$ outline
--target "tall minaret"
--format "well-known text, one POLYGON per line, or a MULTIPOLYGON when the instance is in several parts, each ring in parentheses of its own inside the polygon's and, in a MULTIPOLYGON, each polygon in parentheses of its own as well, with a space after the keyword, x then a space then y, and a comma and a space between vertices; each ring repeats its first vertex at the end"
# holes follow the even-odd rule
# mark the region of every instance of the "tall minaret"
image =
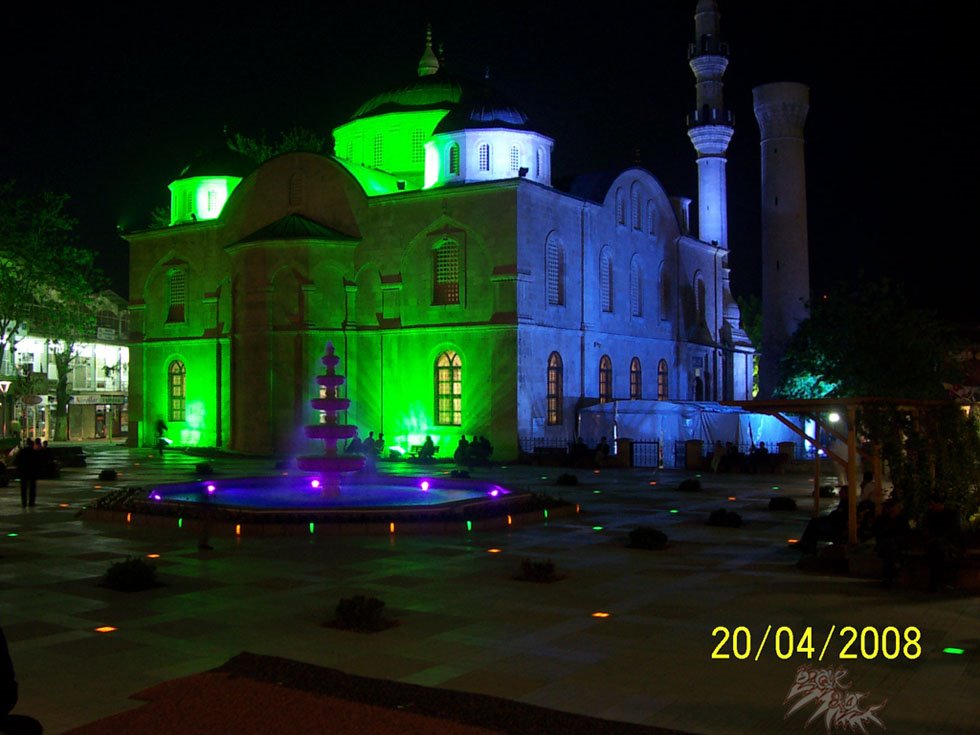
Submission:
POLYGON ((809 87, 799 83, 784 82, 762 85, 753 90, 754 111, 761 131, 762 249, 762 299, 763 339, 760 369, 760 391, 763 397, 770 397, 777 383, 779 362, 792 335, 800 323, 808 317, 809 287, 808 244, 803 131, 809 108, 809 87))
POLYGON ((713 242, 725 250, 728 245, 726 166, 726 151, 733 134, 733 115, 724 107, 722 78, 728 64, 728 46, 720 40, 720 14, 715 0, 698 0, 695 16, 695 42, 689 45, 689 64, 696 77, 697 107, 688 120, 688 134, 697 152, 699 183, 698 210, 699 237, 702 241, 713 242))

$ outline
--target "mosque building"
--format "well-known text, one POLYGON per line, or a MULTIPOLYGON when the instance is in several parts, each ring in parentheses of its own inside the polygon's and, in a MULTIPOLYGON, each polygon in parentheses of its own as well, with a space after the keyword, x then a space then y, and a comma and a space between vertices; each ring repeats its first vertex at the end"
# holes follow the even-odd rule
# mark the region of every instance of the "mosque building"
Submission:
POLYGON ((463 435, 487 436, 502 459, 537 441, 559 446, 576 435, 581 412, 592 405, 632 401, 714 401, 751 398, 754 348, 745 334, 729 285, 725 155, 734 126, 721 91, 727 56, 715 0, 698 1, 689 61, 695 76, 697 106, 687 121, 699 176, 696 232, 691 229, 690 199, 669 195, 651 172, 636 166, 612 175, 582 174, 560 189, 552 179, 553 141, 485 79, 468 79, 446 72, 428 38, 415 76, 370 98, 334 132, 334 153, 286 153, 257 166, 231 153, 196 159, 171 186, 171 226, 130 234, 131 353, 129 410, 132 442, 151 443, 155 422, 163 419, 175 444, 217 446, 248 452, 290 452, 306 447, 302 433, 326 341, 336 345, 352 405, 345 421, 385 435, 388 445, 415 446, 431 435, 445 457, 463 435))

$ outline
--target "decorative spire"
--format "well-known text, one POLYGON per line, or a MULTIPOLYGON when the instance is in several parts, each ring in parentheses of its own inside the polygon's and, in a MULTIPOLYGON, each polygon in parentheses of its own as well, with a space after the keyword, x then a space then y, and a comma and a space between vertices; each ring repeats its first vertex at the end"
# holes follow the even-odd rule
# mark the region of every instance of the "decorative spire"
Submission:
POLYGON ((428 24, 426 31, 426 45, 418 66, 418 75, 421 77, 432 75, 437 73, 440 67, 439 61, 434 53, 432 45, 432 31, 431 24, 428 24))

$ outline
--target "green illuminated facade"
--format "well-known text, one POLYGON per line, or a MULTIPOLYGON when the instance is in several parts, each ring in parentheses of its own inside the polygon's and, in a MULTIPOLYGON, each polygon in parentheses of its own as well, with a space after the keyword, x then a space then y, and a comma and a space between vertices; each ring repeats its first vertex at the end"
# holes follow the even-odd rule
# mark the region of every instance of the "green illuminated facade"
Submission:
POLYGON ((526 117, 486 84, 444 75, 428 43, 416 79, 373 97, 335 132, 335 154, 292 153, 279 156, 252 170, 241 170, 241 160, 197 161, 172 185, 172 227, 131 234, 131 425, 132 442, 152 443, 154 423, 163 418, 177 444, 217 446, 260 453, 308 450, 301 427, 311 422, 309 403, 325 342, 335 343, 353 406, 344 421, 385 436, 388 447, 419 445, 430 434, 444 457, 451 454, 461 435, 486 435, 495 446, 495 458, 508 458, 533 441, 560 443, 575 435, 578 409, 605 400, 746 397, 751 385, 751 347, 731 320, 725 250, 689 235, 685 200, 670 200, 651 173, 636 167, 608 177, 581 177, 565 192, 551 186, 552 139, 530 128, 526 117))

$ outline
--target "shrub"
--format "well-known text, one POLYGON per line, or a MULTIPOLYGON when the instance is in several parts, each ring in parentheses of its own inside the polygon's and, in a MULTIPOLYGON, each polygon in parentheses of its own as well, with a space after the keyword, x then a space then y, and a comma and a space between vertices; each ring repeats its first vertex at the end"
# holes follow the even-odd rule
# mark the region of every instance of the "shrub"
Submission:
POLYGON ((557 574, 555 565, 551 560, 543 561, 536 561, 526 558, 521 561, 519 569, 517 574, 514 578, 518 580, 545 583, 557 581, 564 577, 557 574))
POLYGON ((195 465, 195 473, 199 475, 209 475, 214 474, 214 469, 212 464, 208 462, 203 462, 195 465))
POLYGON ((736 528, 741 526, 743 522, 741 515, 735 512, 724 509, 719 509, 712 512, 709 517, 707 524, 713 526, 719 526, 736 528))
POLYGON ((159 586, 156 576, 156 568, 154 564, 139 557, 129 557, 124 561, 111 564, 103 578, 101 585, 117 591, 133 592, 148 589, 159 586))
POLYGON ((658 530, 648 526, 640 526, 630 531, 628 547, 633 548, 655 550, 661 550, 667 547, 668 543, 668 538, 666 534, 658 530))
POLYGON ((363 595, 358 595, 353 597, 341 599, 337 605, 334 618, 327 624, 331 627, 362 632, 377 632, 391 627, 398 623, 385 612, 385 603, 380 599, 363 595))
POLYGON ((678 487, 678 490, 682 492, 693 492, 702 490, 700 480, 693 478, 689 478, 682 481, 678 487))
POLYGON ((796 501, 792 498, 782 496, 778 496, 770 499, 768 506, 769 510, 778 511, 793 511, 797 510, 797 506, 796 501))
POLYGON ((557 477, 555 484, 559 486, 578 486, 578 478, 575 474, 565 473, 557 477))
POLYGON ((118 475, 116 469, 103 469, 99 474, 99 479, 103 481, 113 481, 117 479, 118 475))

